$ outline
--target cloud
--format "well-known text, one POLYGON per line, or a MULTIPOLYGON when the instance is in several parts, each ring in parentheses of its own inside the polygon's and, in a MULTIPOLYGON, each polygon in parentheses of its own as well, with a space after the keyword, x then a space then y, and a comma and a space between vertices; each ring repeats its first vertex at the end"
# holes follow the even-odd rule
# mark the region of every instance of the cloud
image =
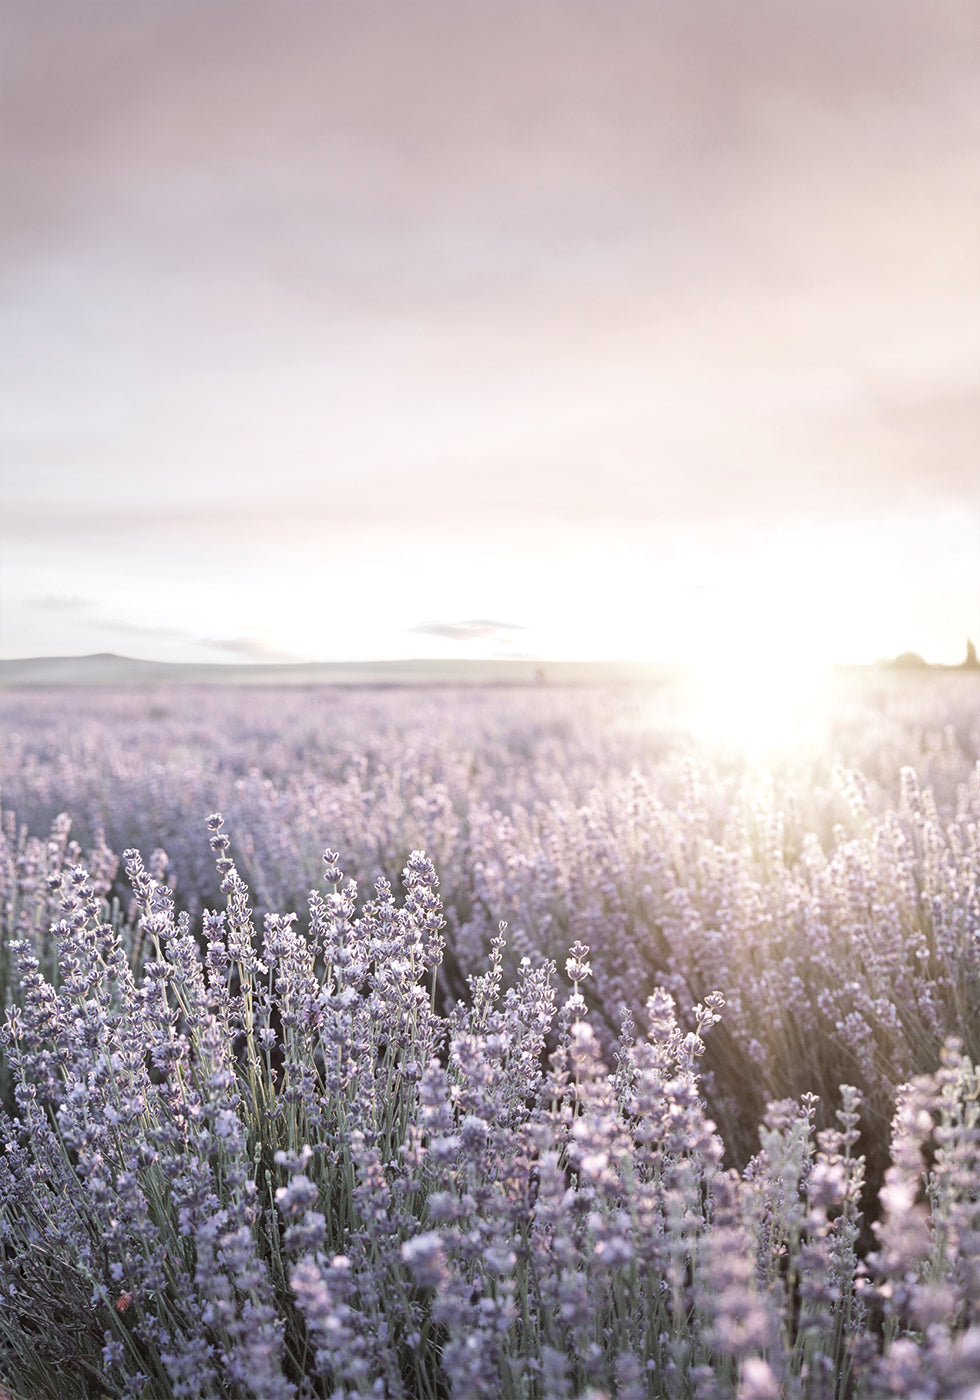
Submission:
POLYGON ((74 613, 92 605, 92 600, 78 595, 47 594, 27 600, 27 605, 33 608, 53 612, 74 613))
MULTIPOLYGON (((884 431, 832 403, 799 401, 827 364, 877 376, 882 393, 903 402, 910 387, 891 369, 949 341, 957 306, 975 305, 973 176, 976 124, 968 3, 832 0, 808 8, 758 0, 734 13, 726 0, 568 7, 557 0, 500 0, 492 5, 290 6, 290 25, 268 0, 211 6, 56 1, 7 13, 0 76, 0 176, 8 195, 0 222, 0 292, 22 333, 10 340, 11 397, 0 453, 18 464, 4 505, 9 532, 175 531, 175 510, 204 523, 239 506, 265 528, 278 501, 376 519, 440 512, 450 524, 472 511, 581 520, 714 514, 855 509, 897 470, 913 476, 903 439, 932 442, 927 421, 894 415, 884 431)), ((972 491, 976 444, 935 408, 946 446, 938 468, 972 491)), ((975 338, 969 333, 949 372, 974 374, 975 338)), ((936 462, 916 452, 923 492, 936 489, 936 462)))
POLYGON ((499 643, 508 643, 512 640, 508 633, 526 630, 522 625, 502 622, 486 619, 471 619, 463 621, 452 622, 438 621, 421 623, 409 629, 412 633, 438 637, 454 641, 465 642, 477 640, 492 640, 499 643))
POLYGON ((585 252, 596 240, 635 231, 640 247, 687 210, 678 249, 716 221, 705 217, 704 178, 743 185, 747 166, 776 164, 792 178, 813 143, 846 163, 869 144, 894 162, 910 143, 907 112, 914 101, 924 127, 938 124, 937 143, 968 142, 973 65, 967 0, 923 7, 920 0, 865 0, 859 17, 851 0, 804 7, 766 0, 733 10, 728 0, 570 7, 552 0, 497 0, 491 5, 291 6, 288 26, 275 4, 184 5, 54 2, 40 7, 4 7, 6 57, 0 58, 0 115, 11 139, 0 143, 0 169, 8 195, 0 234, 29 258, 78 229, 108 221, 126 245, 210 256, 218 270, 245 257, 251 282, 297 283, 299 299, 315 299, 332 260, 340 259, 333 297, 358 274, 374 289, 383 270, 396 281, 422 273, 428 291, 464 265, 497 295, 501 268, 520 273, 528 244, 545 246, 530 275, 544 279, 576 226, 585 252), (109 217, 102 208, 115 183, 120 193, 109 217))
POLYGON ((210 649, 229 653, 238 659, 250 662, 267 663, 280 663, 297 662, 305 659, 293 653, 280 650, 263 640, 252 636, 240 636, 231 638, 208 638, 198 639, 199 645, 210 649))
POLYGON ((181 628, 135 623, 122 620, 88 619, 85 625, 102 630, 108 630, 130 636, 160 638, 174 638, 182 640, 191 639, 191 634, 181 628))
MULTIPOLYGON (((649 572, 708 551, 722 524, 752 549, 762 532, 864 524, 873 539, 887 518, 976 511, 976 171, 978 121, 971 0, 821 0, 820 5, 628 0, 569 6, 561 0, 381 1, 369 6, 289 4, 289 24, 272 0, 178 7, 165 0, 51 0, 43 6, 4 6, 0 72, 0 317, 17 331, 0 344, 0 458, 9 463, 0 531, 0 565, 26 594, 64 587, 25 609, 22 634, 94 638, 96 608, 69 598, 69 585, 136 619, 184 622, 192 631, 127 623, 111 633, 146 640, 142 650, 278 660, 272 645, 246 634, 202 642, 198 609, 160 588, 167 575, 238 593, 224 626, 279 629, 266 597, 274 571, 304 560, 325 589, 340 587, 354 560, 371 559, 373 591, 403 598, 397 646, 413 631, 452 652, 469 643, 512 653, 530 634, 489 618, 444 619, 439 591, 407 593, 409 549, 435 559, 452 544, 458 605, 515 614, 568 608, 593 538, 615 558, 645 548, 649 572), (487 594, 487 558, 507 555, 540 584, 487 594)), ((360 589, 349 612, 363 611, 362 646, 375 623, 360 589)))

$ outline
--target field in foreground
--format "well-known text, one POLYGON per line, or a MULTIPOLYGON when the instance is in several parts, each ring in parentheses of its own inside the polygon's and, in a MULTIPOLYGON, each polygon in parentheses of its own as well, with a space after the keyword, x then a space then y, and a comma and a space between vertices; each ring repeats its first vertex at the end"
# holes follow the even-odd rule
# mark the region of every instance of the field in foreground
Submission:
POLYGON ((980 689, 973 675, 848 677, 781 747, 744 749, 691 727, 689 697, 664 689, 141 689, 0 691, 2 994, 9 1005, 0 1086, 8 1110, 0 1168, 0 1379, 14 1397, 342 1396, 469 1397, 954 1396, 973 1400, 980 1361, 980 854, 980 689))

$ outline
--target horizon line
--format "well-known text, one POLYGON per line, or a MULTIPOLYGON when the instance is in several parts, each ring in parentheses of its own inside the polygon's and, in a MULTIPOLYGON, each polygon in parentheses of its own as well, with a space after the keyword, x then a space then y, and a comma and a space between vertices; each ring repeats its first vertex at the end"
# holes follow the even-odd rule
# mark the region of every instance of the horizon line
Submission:
MULTIPOLYGON (((110 662, 143 667, 159 667, 168 669, 229 671, 247 669, 260 671, 307 670, 335 667, 462 666, 546 667, 550 665, 566 667, 623 667, 688 672, 706 669, 701 663, 668 658, 638 658, 634 656, 601 657, 526 655, 444 656, 395 656, 345 657, 326 659, 292 659, 172 660, 109 651, 0 657, 0 668, 61 663, 110 662)), ((918 653, 907 651, 893 657, 879 657, 872 661, 813 660, 814 669, 976 670, 980 667, 969 655, 959 662, 930 662, 918 653)))

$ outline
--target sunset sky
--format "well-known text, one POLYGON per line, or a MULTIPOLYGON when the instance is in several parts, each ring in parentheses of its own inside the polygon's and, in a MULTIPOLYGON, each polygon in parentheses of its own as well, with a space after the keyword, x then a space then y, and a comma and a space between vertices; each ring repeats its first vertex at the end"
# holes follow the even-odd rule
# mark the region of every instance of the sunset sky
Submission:
POLYGON ((411 0, 261 0, 50 0, 0 9, 0 656, 74 655, 100 651, 182 661, 502 655, 683 660, 705 654, 809 656, 861 663, 913 649, 935 661, 958 661, 980 630, 980 29, 971 0, 411 0))

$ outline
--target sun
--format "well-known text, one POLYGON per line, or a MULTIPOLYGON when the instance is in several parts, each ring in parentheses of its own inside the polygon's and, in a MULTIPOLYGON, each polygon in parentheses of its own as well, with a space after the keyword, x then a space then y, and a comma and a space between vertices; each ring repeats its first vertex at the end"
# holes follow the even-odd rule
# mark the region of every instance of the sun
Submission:
POLYGON ((826 742, 830 667, 810 658, 741 648, 726 656, 714 656, 709 664, 693 666, 687 672, 683 725, 701 742, 730 751, 751 760, 762 760, 826 742))
POLYGON ((787 669, 769 664, 753 668, 703 673, 698 679, 692 722, 702 739, 740 752, 749 758, 761 758, 824 739, 823 703, 826 691, 826 674, 817 667, 787 669))

